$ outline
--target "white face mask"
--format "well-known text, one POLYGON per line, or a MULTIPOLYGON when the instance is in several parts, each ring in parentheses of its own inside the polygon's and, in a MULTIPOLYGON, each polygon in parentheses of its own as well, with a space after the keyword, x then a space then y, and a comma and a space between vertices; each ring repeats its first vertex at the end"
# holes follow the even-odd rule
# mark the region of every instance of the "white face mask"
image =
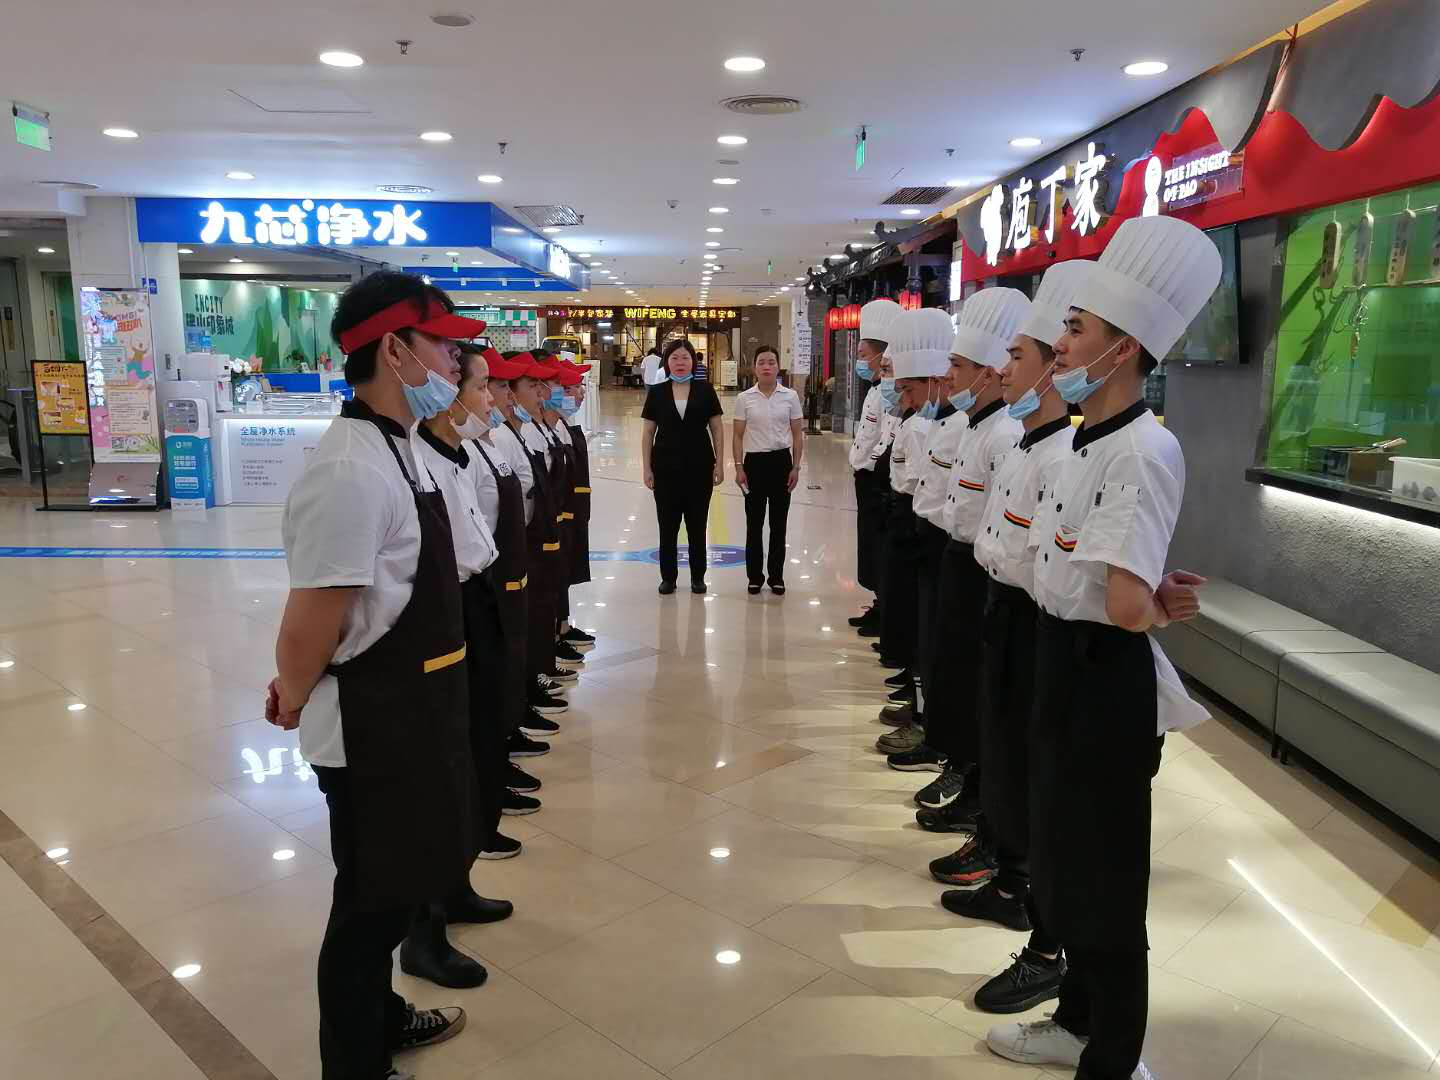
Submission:
POLYGON ((470 439, 476 439, 490 430, 490 426, 485 419, 467 411, 465 422, 457 424, 452 421, 456 432, 461 438, 470 439))

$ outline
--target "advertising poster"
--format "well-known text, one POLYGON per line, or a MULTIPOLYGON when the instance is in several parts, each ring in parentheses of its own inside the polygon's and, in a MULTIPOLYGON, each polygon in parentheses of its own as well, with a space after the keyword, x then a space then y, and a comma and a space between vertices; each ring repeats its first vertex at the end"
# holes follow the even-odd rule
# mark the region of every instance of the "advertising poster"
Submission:
POLYGON ((156 398, 156 375, 148 296, 144 291, 85 289, 81 293, 90 416, 90 430, 95 460, 101 463, 132 462, 159 462, 162 456, 156 398))
POLYGON ((39 420, 39 430, 42 435, 86 435, 90 434, 87 400, 86 368, 84 364, 72 362, 34 362, 33 376, 39 420))
POLYGON ((332 421, 331 417, 275 419, 258 417, 226 419, 221 426, 224 451, 220 502, 224 504, 283 505, 291 487, 304 470, 309 458, 332 421))

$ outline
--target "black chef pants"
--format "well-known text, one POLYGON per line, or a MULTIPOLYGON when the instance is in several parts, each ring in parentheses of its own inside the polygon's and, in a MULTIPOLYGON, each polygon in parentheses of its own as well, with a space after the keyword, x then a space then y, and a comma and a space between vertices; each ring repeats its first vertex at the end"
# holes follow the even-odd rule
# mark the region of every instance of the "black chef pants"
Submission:
POLYGON ((945 531, 917 515, 916 524, 920 553, 920 563, 917 579, 917 662, 915 668, 915 679, 921 690, 917 700, 917 715, 922 716, 934 681, 933 669, 940 642, 938 632, 940 585, 943 554, 949 538, 945 531))
POLYGON ((384 1077, 391 1064, 390 1047, 397 1043, 406 1015, 406 1002, 391 989, 392 952, 406 937, 413 911, 409 906, 379 912, 358 910, 355 903, 355 875, 356 859, 353 808, 348 770, 312 765, 329 810, 332 855, 336 873, 331 908, 318 960, 319 1036, 323 1080, 377 1080, 384 1077))
POLYGON ((885 534, 882 568, 884 602, 880 638, 882 657, 913 670, 915 662, 918 596, 918 575, 921 558, 917 542, 911 496, 892 491, 885 534))
POLYGON ((1145 949, 1111 950, 1067 950, 1067 970, 1061 985, 1054 1021, 1073 1034, 1089 1040, 1077 1066, 1076 1080, 1130 1080, 1140 1059, 1147 1025, 1148 1001, 1148 963, 1145 949))
POLYGON ((712 471, 669 473, 654 471, 654 491, 659 537, 659 559, 662 582, 675 583, 678 577, 678 533, 683 520, 688 535, 688 557, 692 582, 699 583, 705 580, 707 562, 706 535, 710 503, 714 488, 712 471))
POLYGON ((881 587, 880 563, 882 558, 888 484, 888 479, 883 479, 873 470, 855 470, 854 478, 857 513, 857 583, 863 588, 879 594, 881 587))
POLYGON ((461 583, 466 642, 466 662, 469 687, 470 743, 476 778, 476 839, 484 848, 493 837, 501 818, 501 802, 508 759, 507 743, 509 732, 504 713, 508 668, 497 599, 491 576, 488 570, 461 583))
POLYGON ((926 743, 945 754, 953 766, 962 768, 979 762, 980 660, 980 633, 988 588, 988 576, 975 560, 973 545, 951 539, 946 545, 941 563, 939 610, 936 624, 937 656, 927 697, 933 704, 927 712, 926 743))
POLYGON ((526 649, 527 674, 526 693, 534 684, 536 674, 548 675, 555 670, 555 656, 558 596, 561 585, 562 555, 558 548, 550 551, 538 551, 532 546, 528 574, 527 642, 526 649))
POLYGON ((788 514, 791 498, 788 482, 792 466, 792 456, 789 448, 775 451, 745 453, 743 465, 749 489, 744 498, 746 521, 746 564, 749 583, 757 587, 765 583, 767 568, 769 585, 783 585, 786 559, 786 537, 788 514), (768 567, 765 558, 765 522, 768 509, 770 524, 770 546, 768 567))

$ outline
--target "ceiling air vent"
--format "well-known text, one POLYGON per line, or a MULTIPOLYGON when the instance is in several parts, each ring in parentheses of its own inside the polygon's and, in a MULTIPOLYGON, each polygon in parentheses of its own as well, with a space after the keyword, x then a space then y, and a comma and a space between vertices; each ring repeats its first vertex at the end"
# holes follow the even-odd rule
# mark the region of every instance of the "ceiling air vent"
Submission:
POLYGON ((881 202, 885 205, 928 205, 938 203, 952 192, 951 188, 947 186, 922 187, 912 186, 898 189, 881 202))
POLYGON ((753 94, 739 96, 726 99, 721 102, 722 106, 729 110, 743 115, 758 116, 783 115, 800 111, 805 108, 805 104, 799 100, 791 97, 776 95, 753 94))
POLYGON ((537 227, 543 228, 548 227, 575 226, 583 225, 584 217, 571 207, 557 204, 546 205, 514 206, 514 210, 526 218, 537 227))

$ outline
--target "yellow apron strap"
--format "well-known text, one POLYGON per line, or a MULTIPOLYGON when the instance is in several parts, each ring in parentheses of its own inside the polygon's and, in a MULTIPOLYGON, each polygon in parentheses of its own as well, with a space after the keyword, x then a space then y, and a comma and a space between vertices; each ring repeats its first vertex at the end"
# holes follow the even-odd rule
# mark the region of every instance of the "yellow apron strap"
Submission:
POLYGON ((442 656, 425 660, 423 667, 424 673, 429 674, 460 662, 466 657, 466 646, 462 644, 458 650, 442 656))

